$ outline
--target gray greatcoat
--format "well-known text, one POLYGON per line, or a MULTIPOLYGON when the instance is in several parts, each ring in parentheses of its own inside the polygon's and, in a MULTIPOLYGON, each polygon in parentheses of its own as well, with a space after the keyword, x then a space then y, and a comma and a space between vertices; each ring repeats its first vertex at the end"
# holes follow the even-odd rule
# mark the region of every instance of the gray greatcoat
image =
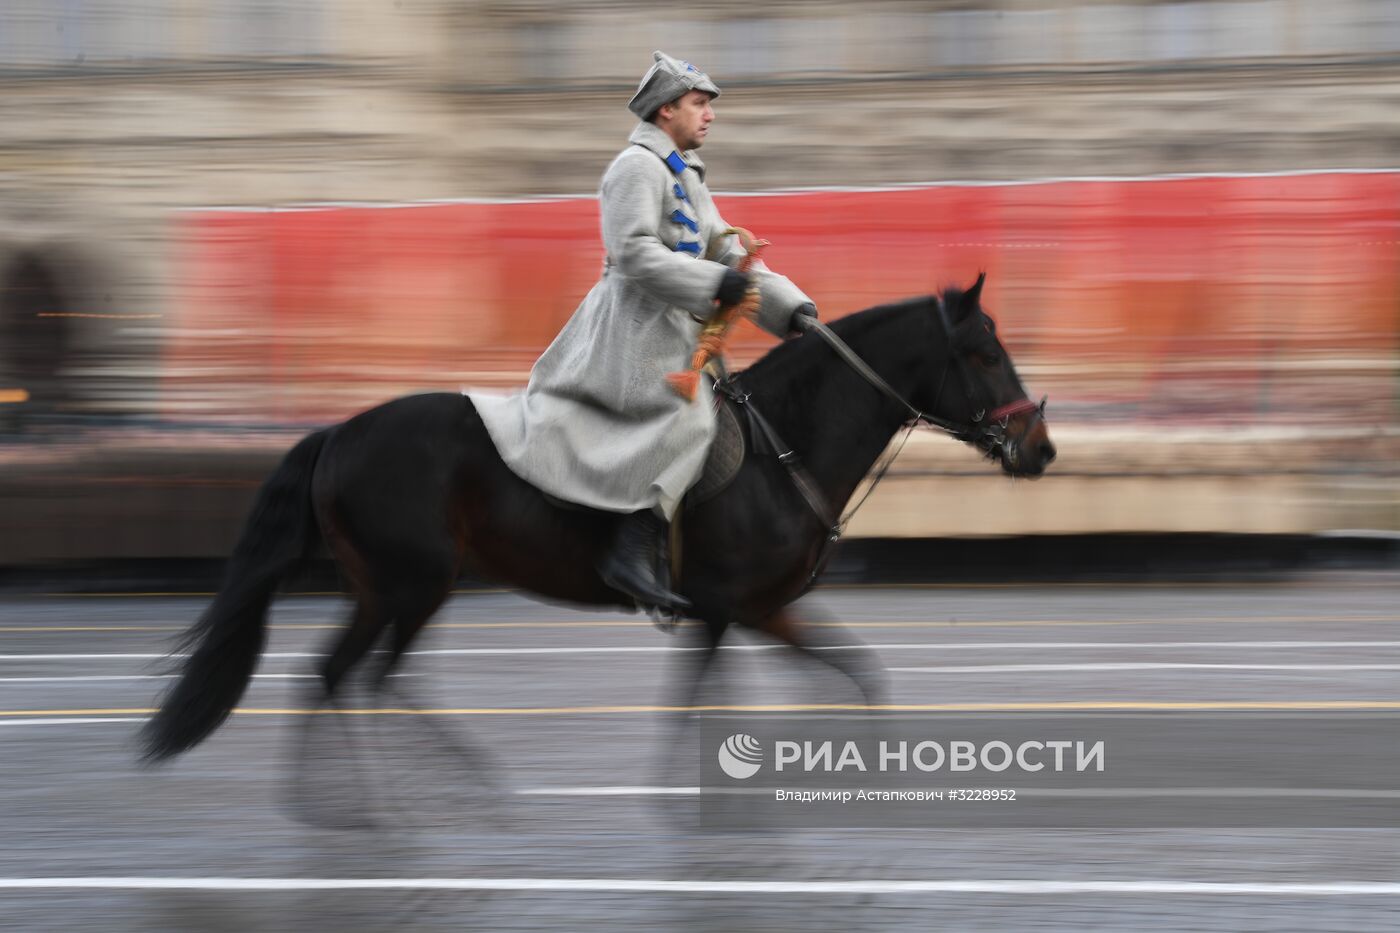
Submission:
MULTIPOLYGON (((687 488, 698 479, 715 429, 712 387, 707 379, 695 401, 682 400, 666 383, 665 374, 687 368, 703 321, 716 311, 714 299, 726 266, 735 266, 744 253, 714 205, 704 181, 705 167, 692 151, 678 154, 668 134, 645 121, 605 172, 600 189, 601 226, 606 254, 602 277, 536 363, 524 392, 507 395, 468 391, 505 463, 522 478, 561 500, 622 514, 654 507, 669 520, 687 488)), ((756 265, 762 299, 758 325, 780 337, 787 331, 793 309, 811 300, 788 280, 756 265)))

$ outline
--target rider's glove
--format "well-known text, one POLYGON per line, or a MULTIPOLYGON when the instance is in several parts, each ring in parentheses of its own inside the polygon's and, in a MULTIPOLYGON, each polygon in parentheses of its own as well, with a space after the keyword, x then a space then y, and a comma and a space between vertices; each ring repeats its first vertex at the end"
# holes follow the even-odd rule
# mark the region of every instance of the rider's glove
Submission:
POLYGON ((720 284, 715 294, 715 298, 719 303, 721 307, 728 307, 738 304, 743 298, 749 286, 749 275, 733 269, 726 269, 720 284))
POLYGON ((795 308, 789 320, 788 336, 800 335, 806 331, 808 322, 804 318, 815 322, 819 316, 816 307, 812 302, 805 302, 795 308))

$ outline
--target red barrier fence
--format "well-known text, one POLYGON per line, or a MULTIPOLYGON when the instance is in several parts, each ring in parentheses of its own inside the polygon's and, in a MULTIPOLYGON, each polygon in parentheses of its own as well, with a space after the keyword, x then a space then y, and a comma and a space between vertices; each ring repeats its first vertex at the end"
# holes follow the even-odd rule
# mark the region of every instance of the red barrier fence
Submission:
MULTIPOLYGON (((1395 356, 1400 325, 1400 172, 1373 172, 925 187, 718 197, 725 218, 773 241, 765 259, 815 297, 826 319, 989 273, 985 300, 1033 390, 1051 389, 1062 417, 1128 418, 1189 416, 1252 422, 1285 419, 1396 420, 1395 356)), ((282 422, 331 420, 404 391, 522 383, 530 365, 597 278, 602 257, 595 200, 582 198, 506 203, 206 211, 184 216, 178 235, 180 278, 165 365, 165 409, 172 417, 282 422)), ((741 364, 772 342, 749 328, 735 350, 741 364)))

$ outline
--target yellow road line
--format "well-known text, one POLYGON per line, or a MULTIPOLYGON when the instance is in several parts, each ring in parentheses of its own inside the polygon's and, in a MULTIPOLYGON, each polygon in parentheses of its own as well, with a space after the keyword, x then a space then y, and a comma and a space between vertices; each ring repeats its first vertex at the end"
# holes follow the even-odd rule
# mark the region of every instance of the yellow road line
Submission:
MULTIPOLYGON (((1298 701, 1092 701, 889 704, 870 707, 853 704, 778 704, 677 706, 663 705, 616 705, 536 707, 510 707, 318 709, 294 708, 235 708, 234 714, 252 716, 296 716, 319 715, 383 716, 416 715, 443 716, 513 716, 623 714, 681 712, 713 712, 762 713, 874 711, 893 712, 1072 712, 1084 711, 1372 711, 1400 710, 1400 700, 1306 700, 1298 701)), ((45 717, 151 715, 157 710, 148 708, 80 708, 55 710, 0 710, 0 717, 45 717)))

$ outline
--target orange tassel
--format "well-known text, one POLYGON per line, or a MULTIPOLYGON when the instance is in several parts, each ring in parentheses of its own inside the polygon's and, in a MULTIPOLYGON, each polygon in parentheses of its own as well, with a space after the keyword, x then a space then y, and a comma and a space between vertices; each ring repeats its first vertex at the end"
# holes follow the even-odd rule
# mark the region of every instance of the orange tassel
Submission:
POLYGON ((688 401, 693 401, 697 394, 699 382, 699 372, 692 370, 671 373, 666 376, 668 382, 676 393, 688 401))
MULTIPOLYGON (((757 312, 760 302, 758 287, 751 286, 739 303, 717 312, 703 328, 689 367, 686 371, 669 373, 666 378, 674 391, 689 402, 694 400, 698 390, 700 372, 711 359, 722 356, 727 335, 734 321, 741 317, 752 318, 757 312)), ((739 271, 747 272, 760 251, 769 244, 767 240, 756 240, 750 232, 741 228, 728 228, 725 233, 738 235, 747 255, 739 262, 739 271)))

